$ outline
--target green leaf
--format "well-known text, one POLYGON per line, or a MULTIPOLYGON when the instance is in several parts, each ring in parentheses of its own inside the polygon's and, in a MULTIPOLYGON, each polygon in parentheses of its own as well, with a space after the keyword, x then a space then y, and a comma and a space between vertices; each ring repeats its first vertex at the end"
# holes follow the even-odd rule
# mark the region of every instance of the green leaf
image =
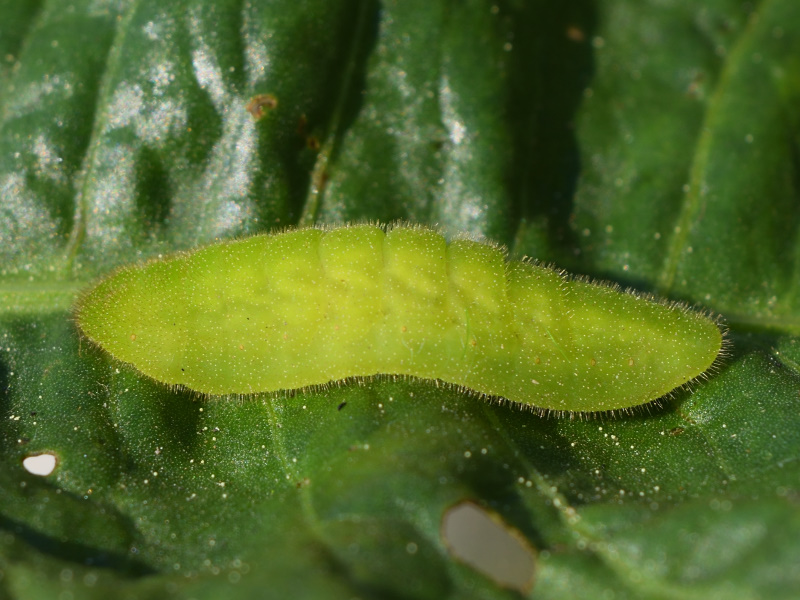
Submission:
POLYGON ((3 2, 0 8, 0 598, 515 598, 793 598, 800 584, 800 464, 798 252, 800 123, 800 7, 795 0, 674 0, 394 2, 323 1, 3 2), (213 241, 300 224, 396 219, 438 225, 447 233, 484 236, 565 269, 719 311, 731 329, 728 358, 706 379, 639 414, 556 420, 423 382, 382 378, 287 394, 215 402, 164 388, 80 341, 69 311, 81 288, 118 266, 213 241), (514 560, 503 554, 473 561, 447 523, 463 506, 494 519, 498 536, 523 549, 514 578, 504 579, 498 568, 514 560), (35 475, 23 460, 44 454, 57 458, 51 475, 35 475))

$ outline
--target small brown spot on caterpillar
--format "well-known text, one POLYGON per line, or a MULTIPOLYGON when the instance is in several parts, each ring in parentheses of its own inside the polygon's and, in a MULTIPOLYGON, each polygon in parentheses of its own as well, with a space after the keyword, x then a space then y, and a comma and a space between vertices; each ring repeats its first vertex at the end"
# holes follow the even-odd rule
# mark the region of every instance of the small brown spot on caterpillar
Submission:
POLYGON ((286 333, 283 334, 283 339, 286 340, 288 339, 288 334, 286 333))
POLYGON ((630 366, 634 366, 634 360, 631 356, 631 358, 629 358, 628 365, 630 366))
POLYGON ((584 31, 579 27, 575 25, 569 25, 566 30, 566 37, 571 41, 578 43, 585 41, 586 36, 584 31))
POLYGON ((402 326, 401 329, 402 332, 405 333, 409 330, 407 328, 406 326, 402 326))
POLYGON ((472 347, 477 347, 478 343, 476 339, 474 337, 470 342, 470 343, 472 347))
POLYGON ((591 358, 590 361, 590 366, 596 366, 597 362, 594 358, 591 358))
POLYGON ((131 341, 135 341, 137 337, 136 334, 131 334, 130 337, 131 341))
POLYGON ((239 350, 243 350, 244 348, 244 346, 243 345, 239 345, 239 350))
POLYGON ((255 120, 259 120, 264 117, 267 111, 277 108, 278 103, 277 98, 271 94, 260 94, 252 97, 246 106, 246 110, 252 115, 255 120))
POLYGON ((535 364, 539 365, 540 363, 541 365, 541 361, 540 357, 536 356, 534 360, 535 364))

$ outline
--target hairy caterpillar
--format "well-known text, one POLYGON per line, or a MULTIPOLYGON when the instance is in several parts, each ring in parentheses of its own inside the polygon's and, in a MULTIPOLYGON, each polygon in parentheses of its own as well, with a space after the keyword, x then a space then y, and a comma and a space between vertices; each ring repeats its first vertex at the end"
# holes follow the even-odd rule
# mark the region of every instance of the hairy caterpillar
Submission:
POLYGON ((602 411, 631 408, 655 400, 708 371, 723 348, 723 334, 715 321, 686 307, 652 300, 524 261, 507 261, 503 251, 492 245, 461 239, 448 242, 440 233, 420 227, 359 225, 328 229, 302 229, 226 242, 115 271, 84 294, 76 306, 76 320, 85 337, 155 380, 210 395, 233 395, 300 389, 355 377, 394 374, 441 381, 482 394, 549 411, 602 411))

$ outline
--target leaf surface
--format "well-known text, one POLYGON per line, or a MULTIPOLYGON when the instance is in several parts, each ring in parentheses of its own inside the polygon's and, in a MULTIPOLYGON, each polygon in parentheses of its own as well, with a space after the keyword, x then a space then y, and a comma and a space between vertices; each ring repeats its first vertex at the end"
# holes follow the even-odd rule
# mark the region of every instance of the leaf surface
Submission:
POLYGON ((794 0, 674 2, 619 0, 600 2, 272 2, 0 2, 0 598, 141 598, 515 598, 792 598, 800 585, 798 495, 800 440, 797 268, 798 163, 800 8, 794 0), (708 379, 643 412, 592 419, 551 419, 427 383, 387 378, 283 395, 211 402, 164 388, 80 341, 69 311, 81 288, 118 266, 221 239, 297 225, 396 219, 438 225, 449 235, 486 236, 523 255, 721 313, 730 326, 730 355, 708 379), (446 514, 466 502, 477 506, 532 552, 528 584, 499 586, 498 576, 457 559, 442 526, 446 514), (43 453, 57 457, 52 475, 28 473, 22 460, 43 453))

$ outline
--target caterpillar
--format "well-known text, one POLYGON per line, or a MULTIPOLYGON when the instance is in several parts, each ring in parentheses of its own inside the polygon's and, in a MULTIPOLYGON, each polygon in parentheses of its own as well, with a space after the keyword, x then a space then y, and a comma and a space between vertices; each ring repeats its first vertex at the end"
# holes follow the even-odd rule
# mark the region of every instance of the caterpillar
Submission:
POLYGON ((628 409, 652 402, 708 372, 724 348, 724 334, 715 319, 679 304, 654 300, 527 261, 509 260, 499 246, 465 239, 449 240, 434 230, 413 226, 352 225, 327 229, 307 228, 228 241, 117 270, 83 293, 73 311, 80 330, 87 339, 154 380, 214 397, 305 389, 347 379, 385 374, 440 381, 484 396, 504 399, 545 412, 572 413, 628 409))

